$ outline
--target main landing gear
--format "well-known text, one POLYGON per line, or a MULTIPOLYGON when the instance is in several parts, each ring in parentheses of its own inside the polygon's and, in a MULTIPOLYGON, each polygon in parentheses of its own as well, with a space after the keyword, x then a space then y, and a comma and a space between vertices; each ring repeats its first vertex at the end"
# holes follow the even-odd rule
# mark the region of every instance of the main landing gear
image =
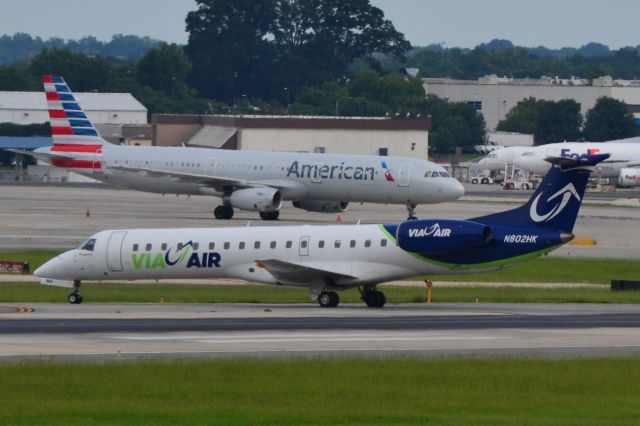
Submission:
POLYGON ((321 307, 336 307, 339 303, 339 296, 337 292, 331 291, 323 291, 318 297, 317 299, 321 307))
POLYGON ((407 209, 408 213, 408 217, 407 220, 417 220, 417 218, 415 215, 415 210, 416 206, 418 205, 409 201, 406 204, 407 209))
POLYGON ((380 291, 379 292, 375 286, 367 286, 362 289, 360 287, 358 288, 361 294, 361 297, 368 307, 375 308, 382 308, 386 303, 386 297, 384 293, 380 291))
POLYGON ((275 211, 263 211, 259 212, 261 219, 266 220, 278 220, 280 212, 277 210, 275 211))
POLYGON ((73 283, 73 288, 72 292, 68 295, 68 302, 71 304, 78 304, 82 303, 83 299, 83 298, 79 291, 80 291, 81 281, 79 280, 74 280, 73 283))
POLYGON ((223 219, 227 220, 232 218, 234 214, 234 212, 233 208, 229 205, 219 205, 221 206, 217 206, 214 210, 214 215, 216 219, 223 219))

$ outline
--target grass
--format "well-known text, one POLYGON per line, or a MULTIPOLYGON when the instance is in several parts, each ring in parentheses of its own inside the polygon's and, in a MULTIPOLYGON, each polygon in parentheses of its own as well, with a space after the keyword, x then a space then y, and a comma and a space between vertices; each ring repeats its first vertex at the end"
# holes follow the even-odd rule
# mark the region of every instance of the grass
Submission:
MULTIPOLYGON (((83 284, 84 303, 159 303, 162 297, 165 303, 266 303, 270 304, 311 303, 307 290, 302 288, 291 288, 262 285, 231 286, 225 285, 191 285, 111 283, 107 284, 83 284)), ((493 302, 514 303, 640 303, 640 291, 610 291, 606 285, 599 288, 552 288, 464 287, 448 288, 435 285, 432 294, 433 303, 450 302, 475 303, 476 298, 483 303, 493 302)), ((0 283, 0 303, 34 303, 57 302, 65 303, 70 289, 45 286, 32 283, 0 283)), ((417 303, 425 301, 426 291, 425 287, 380 286, 387 296, 389 303, 417 303)), ((345 303, 361 303, 359 292, 355 289, 340 292, 340 302, 345 303)))
POLYGON ((0 260, 7 261, 27 261, 29 264, 30 270, 33 271, 38 267, 50 259, 61 253, 59 250, 30 250, 32 251, 10 252, 0 252, 0 260))
POLYGON ((640 423, 640 358, 600 359, 455 358, 451 359, 372 358, 322 358, 281 360, 246 358, 188 361, 154 361, 90 363, 44 363, 0 364, 0 401, 0 418, 3 424, 22 425, 114 424, 119 425, 229 424, 240 425, 356 424, 410 424, 449 425, 453 424, 550 425, 632 425, 640 423))

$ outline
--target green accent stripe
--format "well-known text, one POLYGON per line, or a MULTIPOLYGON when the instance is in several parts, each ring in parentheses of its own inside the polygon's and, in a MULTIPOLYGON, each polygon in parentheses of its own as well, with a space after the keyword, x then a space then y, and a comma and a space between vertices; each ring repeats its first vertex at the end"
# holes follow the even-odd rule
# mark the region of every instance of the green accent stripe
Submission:
MULTIPOLYGON (((424 262, 452 270, 464 270, 481 269, 495 267, 506 266, 512 264, 526 261, 545 255, 563 245, 562 243, 548 247, 544 249, 525 254, 493 261, 471 264, 460 264, 444 262, 431 259, 417 253, 406 252, 415 258, 424 262)), ((393 241, 397 245, 396 238, 389 233, 383 225, 378 225, 383 234, 393 241)))

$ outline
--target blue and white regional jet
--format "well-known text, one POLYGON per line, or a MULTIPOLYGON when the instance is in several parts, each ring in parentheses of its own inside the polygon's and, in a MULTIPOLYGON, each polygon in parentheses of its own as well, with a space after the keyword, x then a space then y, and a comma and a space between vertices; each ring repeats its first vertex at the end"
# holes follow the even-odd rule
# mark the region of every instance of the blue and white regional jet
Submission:
POLYGON ((53 146, 30 151, 9 150, 33 156, 52 165, 121 187, 142 191, 165 194, 208 195, 220 197, 223 203, 214 209, 215 219, 232 219, 235 209, 257 211, 264 220, 277 220, 283 201, 292 201, 294 207, 313 212, 343 212, 350 202, 364 202, 406 205, 410 217, 414 217, 416 205, 456 200, 464 194, 464 187, 441 166, 429 161, 414 158, 381 156, 209 149, 186 147, 146 147, 113 145, 101 138, 70 89, 61 77, 48 75, 43 78, 53 137, 53 146))
POLYGON ((250 281, 275 285, 307 287, 311 295, 323 307, 338 306, 339 298, 337 290, 358 287, 366 304, 371 307, 382 307, 386 301, 385 295, 376 288, 377 283, 424 275, 493 271, 518 262, 544 255, 572 239, 572 233, 589 175, 597 164, 607 158, 608 153, 575 159, 569 158, 549 159, 554 165, 530 200, 521 207, 500 213, 464 220, 430 219, 408 221, 398 224, 368 225, 254 227, 159 229, 126 229, 102 231, 92 236, 78 248, 64 253, 50 260, 35 271, 44 284, 60 285, 66 283, 74 288, 68 299, 70 303, 81 303, 79 289, 82 280, 116 280, 236 277, 250 281))

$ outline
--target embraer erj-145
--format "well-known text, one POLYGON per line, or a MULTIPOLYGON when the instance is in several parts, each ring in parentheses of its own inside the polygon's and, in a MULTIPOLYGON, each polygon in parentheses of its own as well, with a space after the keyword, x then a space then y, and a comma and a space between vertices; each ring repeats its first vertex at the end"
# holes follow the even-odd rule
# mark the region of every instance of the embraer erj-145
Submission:
POLYGON ((74 286, 68 302, 79 303, 83 300, 79 292, 81 280, 115 280, 235 277, 250 281, 275 285, 309 287, 310 295, 324 307, 336 306, 340 300, 336 290, 358 287, 366 304, 371 307, 382 307, 386 301, 386 296, 375 287, 378 283, 423 275, 491 271, 547 253, 572 239, 572 233, 589 175, 595 165, 609 155, 596 155, 578 159, 553 159, 556 163, 527 204, 513 210, 466 220, 429 219, 407 221, 400 224, 309 226, 106 230, 93 235, 77 249, 68 251, 50 260, 35 271, 44 284, 74 286))
POLYGON ((494 170, 504 170, 507 162, 513 164, 515 168, 543 176, 548 172, 550 164, 544 160, 549 157, 579 158, 593 154, 604 153, 610 154, 610 158, 597 166, 595 172, 599 177, 616 179, 619 186, 624 187, 640 186, 640 138, 631 138, 624 140, 597 143, 587 142, 568 142, 543 145, 535 147, 509 147, 496 150, 489 154, 478 163, 478 167, 494 170))
POLYGON ((295 207, 314 212, 340 212, 346 209, 349 202, 365 202, 391 204, 405 204, 412 218, 417 204, 445 202, 457 199, 464 194, 464 187, 440 166, 428 161, 410 158, 361 155, 338 155, 311 153, 223 150, 182 147, 152 147, 122 146, 110 144, 101 138, 62 78, 57 76, 45 76, 43 80, 47 99, 54 143, 52 147, 40 148, 33 152, 19 152, 32 155, 53 165, 122 187, 149 192, 168 194, 209 195, 222 197, 222 204, 214 209, 216 219, 231 219, 235 208, 259 212, 262 219, 277 220, 283 200, 292 200, 295 207))

